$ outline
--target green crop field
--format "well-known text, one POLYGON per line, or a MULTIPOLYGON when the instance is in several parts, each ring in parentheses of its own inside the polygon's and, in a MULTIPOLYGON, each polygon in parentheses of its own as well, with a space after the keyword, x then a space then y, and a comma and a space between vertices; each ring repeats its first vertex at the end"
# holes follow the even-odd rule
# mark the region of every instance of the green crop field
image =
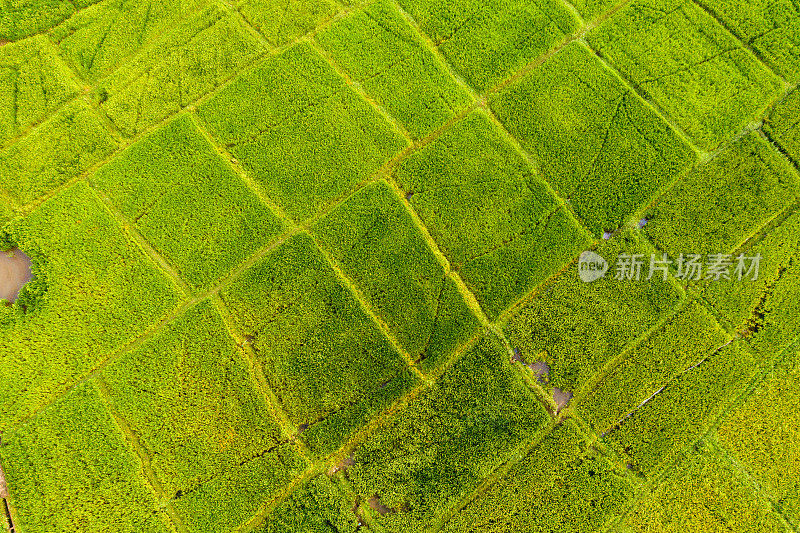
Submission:
POLYGON ((800 5, 795 0, 309 0, 0 0, 0 533, 796 533, 800 526, 800 5))

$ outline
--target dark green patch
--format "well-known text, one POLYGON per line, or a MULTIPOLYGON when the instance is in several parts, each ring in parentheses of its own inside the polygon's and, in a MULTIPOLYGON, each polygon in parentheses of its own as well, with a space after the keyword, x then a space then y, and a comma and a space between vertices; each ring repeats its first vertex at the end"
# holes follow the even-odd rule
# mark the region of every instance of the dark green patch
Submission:
POLYGON ((508 359, 499 342, 487 337, 470 350, 431 387, 415 398, 405 410, 370 436, 365 443, 355 450, 354 464, 346 471, 355 491, 364 499, 376 496, 390 512, 375 517, 376 524, 391 531, 420 531, 471 492, 498 466, 513 455, 516 448, 543 428, 547 420, 547 414, 513 368, 508 363, 508 359))

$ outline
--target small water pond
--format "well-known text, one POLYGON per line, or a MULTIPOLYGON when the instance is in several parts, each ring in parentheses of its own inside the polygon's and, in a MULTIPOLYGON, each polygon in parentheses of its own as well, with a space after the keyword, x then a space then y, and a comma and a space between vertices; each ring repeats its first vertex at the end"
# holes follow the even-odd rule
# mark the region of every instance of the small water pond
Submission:
POLYGON ((16 300, 22 287, 32 279, 31 265, 31 261, 29 257, 18 249, 13 249, 6 251, 0 251, 0 300, 5 300, 12 302, 16 300))

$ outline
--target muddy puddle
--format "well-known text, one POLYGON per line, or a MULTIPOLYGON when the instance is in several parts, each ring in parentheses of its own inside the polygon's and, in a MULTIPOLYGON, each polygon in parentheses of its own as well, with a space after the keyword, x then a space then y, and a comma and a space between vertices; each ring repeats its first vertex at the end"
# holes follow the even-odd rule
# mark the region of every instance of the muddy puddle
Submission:
POLYGON ((546 384, 549 380, 549 375, 550 369, 548 364, 542 361, 537 361, 533 363, 527 365, 534 373, 537 380, 540 384, 546 384))
POLYGON ((559 412, 565 408, 569 403, 573 396, 573 393, 569 391, 563 390, 557 387, 553 387, 552 396, 555 403, 557 407, 557 412, 559 412))
POLYGON ((31 266, 31 261, 29 257, 16 248, 8 251, 0 251, 0 300, 6 300, 12 302, 16 300, 22 287, 32 279, 31 266))

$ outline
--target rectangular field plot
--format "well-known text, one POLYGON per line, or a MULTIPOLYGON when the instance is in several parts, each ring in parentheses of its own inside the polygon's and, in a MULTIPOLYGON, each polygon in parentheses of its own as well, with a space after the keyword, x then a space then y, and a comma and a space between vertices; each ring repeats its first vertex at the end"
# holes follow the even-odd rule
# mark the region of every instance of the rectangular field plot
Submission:
POLYGON ((58 56, 58 51, 45 36, 37 36, 20 42, 6 44, 0 47, 0 145, 43 119, 63 102, 77 95, 79 88, 77 81, 69 69, 58 56))
POLYGON ((797 172, 757 133, 751 133, 727 146, 710 161, 696 166, 682 177, 646 211, 647 223, 643 230, 659 249, 676 258, 682 253, 704 254, 729 252, 743 243, 745 239, 797 198, 800 188, 797 172))
POLYGON ((648 475, 655 473, 660 466, 666 464, 686 446, 702 435, 712 421, 748 384, 760 367, 756 358, 740 339, 709 355, 701 364, 687 369, 666 383, 664 388, 643 405, 639 407, 616 428, 611 430, 604 439, 630 466, 632 470, 648 475))
POLYGON ((442 531, 449 533, 463 532, 558 531, 578 533, 600 531, 607 521, 622 511, 627 501, 633 494, 634 484, 624 471, 596 449, 587 447, 574 422, 568 420, 558 425, 501 478, 489 486, 448 522, 442 531))
POLYGON ((168 533, 174 531, 164 513, 157 511, 157 503, 143 477, 139 460, 125 440, 105 406, 94 384, 91 380, 79 386, 47 408, 22 428, 4 433, 0 454, 8 483, 12 487, 10 503, 17 513, 15 524, 17 531, 34 532, 72 533, 78 531, 103 531, 168 533))
POLYGON ((765 62, 791 83, 800 82, 800 6, 790 0, 779 0, 775 1, 757 0, 742 3, 731 0, 703 0, 700 4, 704 6, 741 39, 754 49, 765 62))
POLYGON ((414 379, 404 370, 406 364, 336 275, 308 235, 300 234, 284 244, 242 275, 231 288, 224 290, 221 295, 243 335, 248 335, 269 384, 292 423, 305 429, 300 436, 318 454, 330 453, 372 414, 410 387, 414 379))
POLYGON ((176 501, 190 523, 196 523, 195 531, 223 531, 246 520, 291 478, 303 470, 304 464, 270 413, 263 394, 258 388, 241 351, 228 334, 224 322, 209 302, 205 301, 192 309, 136 350, 125 354, 103 371, 102 378, 106 383, 112 409, 124 419, 138 438, 167 497, 176 501), (235 502, 226 502, 225 488, 240 491, 235 502), (206 510, 221 502, 227 503, 224 509, 213 513, 206 510))
POLYGON ((244 19, 263 35, 272 46, 280 46, 298 38, 314 29, 329 19, 342 9, 342 4, 350 4, 346 0, 340 3, 334 0, 296 0, 287 2, 282 0, 245 0, 234 3, 244 19))
POLYGON ((200 11, 173 28, 157 43, 131 58, 124 67, 102 81, 99 88, 103 99, 101 107, 120 131, 129 136, 135 135, 147 127, 178 111, 225 82, 264 51, 257 38, 245 26, 238 16, 217 5, 213 5, 200 11))
POLYGON ((692 151, 647 104, 628 89, 617 75, 608 69, 583 45, 573 42, 529 75, 505 89, 492 99, 492 108, 511 133, 517 137, 538 163, 543 176, 563 197, 568 198, 576 213, 597 234, 620 227, 627 216, 670 182, 697 158, 692 151))
POLYGON ((299 487, 283 502, 267 516, 263 524, 253 530, 258 533, 296 533, 319 532, 354 533, 359 530, 360 521, 354 512, 354 502, 346 499, 335 482, 325 475, 317 475, 299 487))
POLYGON ((437 0, 400 0, 400 4, 417 22, 423 31, 434 41, 448 61, 477 91, 484 92, 500 82, 545 52, 578 27, 578 22, 564 5, 554 0, 492 0, 488 1, 460 0, 453 2, 441 2, 437 0))
POLYGON ((694 300, 629 351, 622 361, 606 375, 598 386, 579 406, 578 410, 598 433, 605 433, 659 390, 690 367, 710 356, 728 340, 728 336, 711 315, 701 304, 694 300))
POLYGON ((210 0, 149 0, 140 2, 120 0, 104 0, 82 10, 55 28, 51 32, 53 39, 58 42, 64 56, 83 78, 93 81, 101 79, 121 66, 129 56, 148 46, 204 5, 208 4, 210 0))
POLYGON ((483 112, 477 110, 434 141, 413 154, 398 167, 395 177, 400 185, 410 196, 410 202, 456 270, 475 294, 484 311, 493 318, 561 267, 589 245, 591 239, 558 202, 534 171, 483 112))
MULTIPOLYGON (((671 281, 663 281, 663 275, 657 274, 649 281, 615 280, 615 260, 621 253, 650 255, 646 247, 629 231, 600 242, 594 251, 608 262, 609 268, 604 277, 589 283, 582 281, 576 264, 519 310, 503 327, 513 347, 517 349, 522 360, 529 365, 541 361, 549 366, 547 383, 563 390, 582 391, 593 376, 602 369, 604 364, 619 354, 625 346, 651 327, 681 300, 681 292, 671 281)), ((642 280, 648 275, 645 267, 642 280)))
POLYGON ((393 155, 406 146, 406 140, 374 108, 354 92, 323 58, 307 45, 301 44, 288 50, 244 75, 200 107, 199 114, 250 174, 282 209, 297 222, 311 218, 334 199, 344 195, 355 185, 367 179, 393 155))
POLYGON ((546 412, 515 370, 508 363, 508 356, 495 338, 487 337, 481 340, 445 373, 434 386, 414 398, 406 409, 368 438, 354 453, 354 464, 346 471, 355 491, 364 499, 374 496, 381 505, 394 512, 378 513, 372 520, 387 531, 410 532, 420 531, 473 491, 494 469, 514 454, 517 447, 544 429, 548 418, 546 412))
POLYGON ((426 367, 433 367, 466 340, 478 329, 479 323, 459 293, 456 285, 446 274, 402 203, 388 184, 382 181, 362 189, 316 224, 312 230, 321 242, 323 248, 330 252, 348 277, 353 280, 405 350, 416 360, 422 359, 426 367))
POLYGON ((124 235, 120 227, 87 186, 79 184, 46 202, 28 217, 13 224, 10 230, 17 244, 38 263, 37 275, 46 292, 34 296, 25 313, 15 307, 0 307, 0 413, 0 429, 11 426, 51 400, 109 356, 111 352, 141 333, 177 304, 176 288, 146 258, 134 241, 124 235))
POLYGON ((737 461, 743 465, 763 489, 765 494, 782 508, 787 519, 796 529, 800 524, 800 455, 800 414, 796 411, 800 397, 800 353, 794 348, 789 351, 777 366, 745 401, 729 413, 717 429, 717 438, 737 461))
POLYGON ((90 180, 91 184, 101 190, 144 237, 176 267, 181 276, 194 289, 207 288, 282 231, 283 223, 257 197, 197 129, 188 115, 182 115, 167 125, 140 140, 99 170, 90 180))
POLYGON ((637 0, 629 4, 587 35, 590 45, 639 88, 674 120, 700 148, 710 151, 726 139, 738 133, 746 125, 757 118, 781 92, 781 81, 764 66, 712 17, 690 0, 637 0))
POLYGON ((793 161, 800 172, 800 89, 795 88, 782 102, 778 103, 773 111, 765 122, 764 128, 771 138, 781 146, 793 161))
POLYGON ((679 533, 691 531, 733 531, 744 533, 777 533, 790 531, 782 522, 780 517, 766 501, 758 499, 742 473, 737 473, 706 441, 701 441, 696 447, 686 452, 667 479, 654 488, 632 508, 631 512, 622 520, 618 530, 633 533, 648 533, 654 531, 669 533, 679 533))
POLYGON ((354 81, 362 85, 366 92, 391 114, 398 119, 414 138, 423 137, 449 120, 470 103, 470 98, 465 89, 459 86, 433 52, 426 48, 423 39, 390 2, 381 1, 340 21, 320 34, 317 39, 354 81))
POLYGON ((0 173, 3 177, 0 189, 16 209, 27 206, 90 168, 112 154, 118 146, 101 122, 83 101, 78 100, 69 104, 15 143, 0 152, 0 173))
MULTIPOLYGON (((797 256, 800 251, 800 214, 794 213, 779 226, 741 252, 747 259, 759 256, 757 280, 752 279, 754 272, 740 280, 732 271, 730 280, 707 281, 700 285, 703 295, 723 316, 728 322, 729 327, 742 334, 765 360, 770 360, 793 341, 800 332, 800 323, 794 319, 800 315, 800 265, 797 261, 797 256)), ((743 260, 746 268, 752 265, 752 260, 743 260)), ((734 267, 738 265, 737 254, 733 259, 734 267)))

